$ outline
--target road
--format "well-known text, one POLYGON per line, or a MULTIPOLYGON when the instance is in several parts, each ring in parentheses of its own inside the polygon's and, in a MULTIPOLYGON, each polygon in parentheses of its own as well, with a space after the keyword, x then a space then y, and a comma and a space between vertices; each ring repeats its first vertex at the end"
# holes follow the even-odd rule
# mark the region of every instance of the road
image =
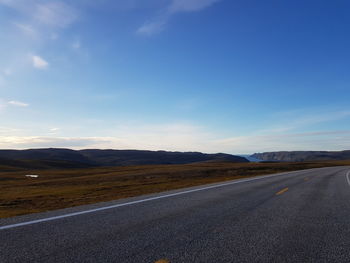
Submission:
POLYGON ((335 167, 300 171, 260 178, 192 188, 104 203, 0 220, 0 262, 124 262, 296 262, 350 262, 350 167, 335 167))

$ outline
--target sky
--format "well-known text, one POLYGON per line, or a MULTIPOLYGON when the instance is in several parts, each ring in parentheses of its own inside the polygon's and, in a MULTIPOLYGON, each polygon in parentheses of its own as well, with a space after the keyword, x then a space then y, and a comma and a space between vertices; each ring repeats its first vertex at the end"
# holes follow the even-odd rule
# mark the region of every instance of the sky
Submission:
POLYGON ((56 0, 0 0, 0 149, 41 148, 45 147, 121 149, 144 149, 153 150, 219 152, 238 154, 248 154, 256 152, 290 150, 350 150, 350 21, 348 0, 186 0, 56 0))

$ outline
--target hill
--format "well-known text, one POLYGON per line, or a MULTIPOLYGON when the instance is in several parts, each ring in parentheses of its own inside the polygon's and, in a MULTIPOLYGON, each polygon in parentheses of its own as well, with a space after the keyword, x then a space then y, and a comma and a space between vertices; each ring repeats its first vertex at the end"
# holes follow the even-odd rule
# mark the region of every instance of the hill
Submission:
POLYGON ((315 161, 331 161, 350 160, 350 150, 345 151, 288 151, 272 152, 256 153, 250 156, 263 161, 270 161, 291 162, 315 161))
POLYGON ((38 168, 82 168, 104 166, 118 166, 141 165, 174 164, 187 164, 191 163, 212 161, 217 162, 228 162, 241 163, 250 162, 245 158, 233 155, 220 153, 214 154, 206 154, 198 152, 178 152, 156 151, 126 150, 102 150, 96 149, 80 150, 76 150, 56 148, 48 148, 44 149, 12 150, 0 150, 0 166, 4 169, 13 167, 33 169, 38 168))

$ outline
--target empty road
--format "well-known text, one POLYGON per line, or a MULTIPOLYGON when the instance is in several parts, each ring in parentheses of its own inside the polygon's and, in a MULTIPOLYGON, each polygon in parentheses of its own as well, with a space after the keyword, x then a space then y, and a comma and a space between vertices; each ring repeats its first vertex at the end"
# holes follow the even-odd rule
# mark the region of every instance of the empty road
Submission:
POLYGON ((104 203, 0 220, 0 262, 123 262, 248 262, 350 262, 350 167, 334 167, 299 171, 250 180, 234 181, 192 188, 104 203))

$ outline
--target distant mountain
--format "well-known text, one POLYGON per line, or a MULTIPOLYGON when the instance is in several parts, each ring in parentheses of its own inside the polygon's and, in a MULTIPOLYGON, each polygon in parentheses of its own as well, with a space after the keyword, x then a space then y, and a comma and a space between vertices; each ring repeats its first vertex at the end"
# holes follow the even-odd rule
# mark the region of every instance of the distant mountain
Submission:
POLYGON ((198 152, 178 152, 156 151, 128 150, 102 150, 96 149, 80 150, 76 150, 56 148, 48 148, 46 149, 12 150, 0 150, 0 165, 5 166, 13 166, 32 169, 35 168, 79 168, 95 166, 115 166, 165 164, 186 164, 190 163, 211 161, 222 162, 236 162, 238 163, 249 162, 246 158, 233 155, 220 153, 214 154, 206 154, 198 152))
POLYGON ((264 161, 273 161, 290 162, 313 161, 317 161, 340 160, 350 160, 350 149, 345 151, 288 151, 272 152, 256 153, 250 156, 264 161))
POLYGON ((81 163, 72 161, 58 160, 37 160, 39 159, 33 160, 17 160, 4 158, 0 158, 0 170, 6 170, 27 169, 52 169, 73 168, 83 168, 94 167, 94 165, 90 165, 86 163, 81 163))
POLYGON ((250 162, 261 162, 262 160, 252 157, 252 155, 238 155, 245 158, 250 162))

